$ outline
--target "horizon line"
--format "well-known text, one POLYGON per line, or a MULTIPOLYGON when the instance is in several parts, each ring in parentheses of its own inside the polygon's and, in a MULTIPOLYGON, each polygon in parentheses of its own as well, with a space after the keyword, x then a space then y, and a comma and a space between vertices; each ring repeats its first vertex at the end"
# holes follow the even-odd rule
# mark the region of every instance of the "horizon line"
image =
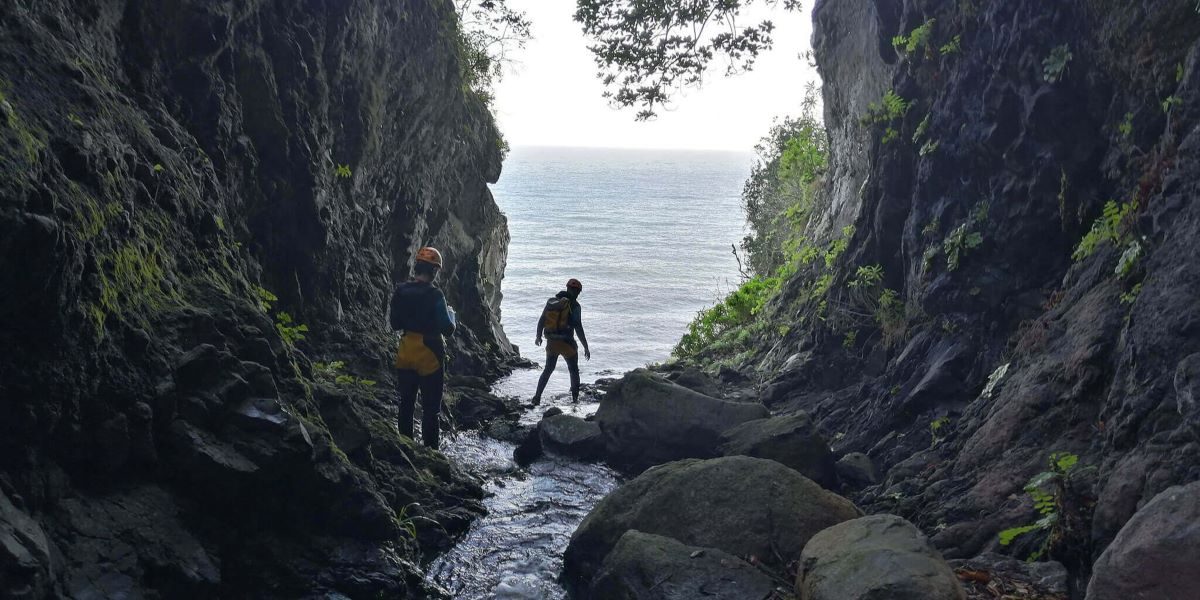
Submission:
POLYGON ((725 148, 692 148, 670 147, 644 147, 622 146, 598 146, 526 143, 519 144, 509 143, 510 149, 525 148, 566 149, 595 150, 618 150, 696 152, 718 152, 735 153, 754 154, 754 150, 741 150, 725 148))

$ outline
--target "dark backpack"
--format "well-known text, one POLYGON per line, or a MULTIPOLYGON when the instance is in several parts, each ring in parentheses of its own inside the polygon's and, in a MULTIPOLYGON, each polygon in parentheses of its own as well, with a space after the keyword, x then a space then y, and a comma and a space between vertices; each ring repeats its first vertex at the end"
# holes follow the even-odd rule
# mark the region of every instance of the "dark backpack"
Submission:
POLYGON ((572 309, 570 298, 554 297, 548 300, 543 311, 543 327, 547 335, 568 336, 572 333, 571 319, 572 309))

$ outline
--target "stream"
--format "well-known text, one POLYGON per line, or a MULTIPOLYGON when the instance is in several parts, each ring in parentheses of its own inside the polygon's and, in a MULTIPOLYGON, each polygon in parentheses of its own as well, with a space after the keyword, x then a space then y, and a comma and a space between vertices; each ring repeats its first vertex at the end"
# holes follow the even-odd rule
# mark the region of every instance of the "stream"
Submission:
MULTIPOLYGON (((485 479, 487 515, 478 520, 461 541, 429 566, 427 581, 443 588, 455 599, 561 599, 567 596, 557 580, 562 567, 562 556, 572 533, 596 503, 618 485, 617 474, 603 464, 583 463, 547 454, 523 470, 511 459, 515 444, 494 440, 474 431, 464 431, 444 444, 443 451, 450 459, 485 479)), ((568 393, 547 393, 541 406, 525 410, 520 422, 535 425, 547 409, 556 405, 566 413, 584 417, 598 410, 598 403, 583 395, 579 404, 572 404, 568 393)), ((536 384, 538 370, 519 371, 495 385, 497 395, 528 397, 536 384)))

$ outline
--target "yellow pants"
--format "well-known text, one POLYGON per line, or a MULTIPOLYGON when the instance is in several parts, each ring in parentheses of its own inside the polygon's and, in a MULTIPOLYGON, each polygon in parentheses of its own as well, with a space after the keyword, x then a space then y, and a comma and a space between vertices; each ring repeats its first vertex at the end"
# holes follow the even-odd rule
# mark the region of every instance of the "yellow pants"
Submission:
POLYGON ((568 341, 551 339, 548 341, 546 350, 548 354, 563 356, 565 358, 576 358, 578 353, 576 346, 568 341))
POLYGON ((395 363, 396 368, 416 371, 418 375, 425 376, 435 373, 442 368, 438 356, 424 343, 424 337, 421 333, 406 332, 401 339, 397 353, 395 363))

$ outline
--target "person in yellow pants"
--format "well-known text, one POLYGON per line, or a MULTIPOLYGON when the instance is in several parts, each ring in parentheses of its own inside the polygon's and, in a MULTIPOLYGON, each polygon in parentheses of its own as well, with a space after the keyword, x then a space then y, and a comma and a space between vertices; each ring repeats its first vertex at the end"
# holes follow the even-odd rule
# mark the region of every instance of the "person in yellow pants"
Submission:
POLYGON ((572 278, 567 283, 566 290, 549 299, 538 322, 535 344, 541 346, 544 334, 548 342, 546 350, 546 365, 539 379, 537 390, 531 402, 535 405, 540 404, 542 394, 557 364, 558 357, 562 356, 566 362, 570 376, 572 400, 577 403, 580 389, 578 362, 578 346, 573 336, 577 334, 584 348, 584 357, 589 360, 591 356, 581 320, 581 307, 577 299, 583 289, 580 280, 572 278))
POLYGON ((395 361, 399 399, 399 430, 402 435, 413 437, 415 407, 418 393, 422 401, 422 439, 426 446, 437 450, 439 443, 439 414, 441 409, 444 384, 445 345, 442 336, 452 334, 456 326, 454 312, 447 305, 444 295, 433 283, 443 264, 441 252, 431 247, 424 247, 417 252, 413 278, 396 287, 390 303, 390 324, 393 329, 403 333, 395 361))

